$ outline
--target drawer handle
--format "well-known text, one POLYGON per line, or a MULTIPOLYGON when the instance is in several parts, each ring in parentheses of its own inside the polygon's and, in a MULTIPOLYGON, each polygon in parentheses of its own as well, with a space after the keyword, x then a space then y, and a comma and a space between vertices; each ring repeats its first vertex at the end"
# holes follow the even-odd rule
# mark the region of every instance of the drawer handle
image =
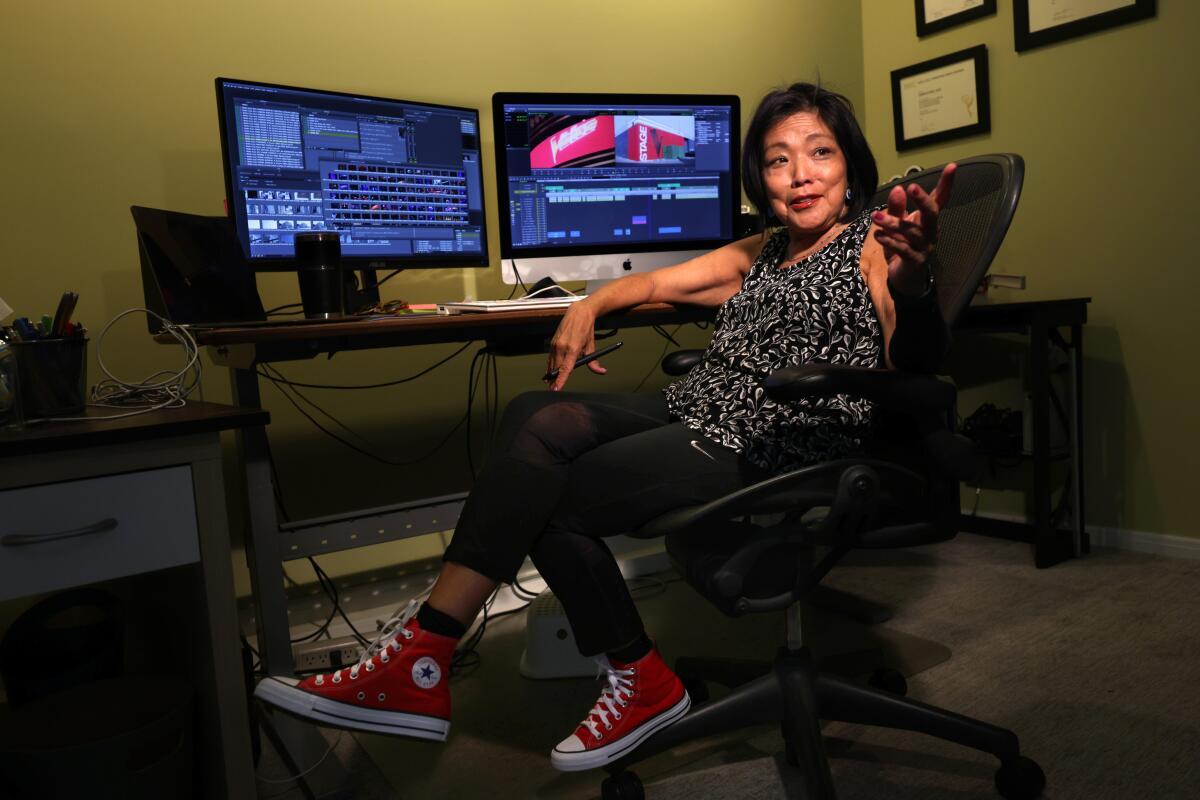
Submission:
POLYGON ((7 546, 16 546, 29 545, 61 540, 105 532, 115 529, 118 525, 117 519, 107 518, 85 527, 71 530, 51 532, 39 534, 11 534, 0 537, 0 544, 7 546))

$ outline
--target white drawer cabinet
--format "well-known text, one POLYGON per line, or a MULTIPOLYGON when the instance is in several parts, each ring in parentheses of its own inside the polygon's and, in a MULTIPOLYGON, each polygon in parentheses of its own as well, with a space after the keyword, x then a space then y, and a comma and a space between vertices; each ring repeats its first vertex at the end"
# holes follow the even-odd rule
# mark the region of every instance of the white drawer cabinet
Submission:
POLYGON ((266 412, 192 401, 185 407, 115 420, 42 424, 19 431, 0 430, 0 601, 174 568, 171 581, 181 589, 169 598, 139 596, 133 602, 166 603, 176 615, 191 655, 176 667, 189 675, 197 688, 197 796, 214 800, 251 800, 256 796, 246 699, 238 638, 219 432, 267 423, 266 412))
POLYGON ((79 480, 72 480, 0 491, 0 600, 55 590, 200 561, 191 465, 180 465, 79 480))

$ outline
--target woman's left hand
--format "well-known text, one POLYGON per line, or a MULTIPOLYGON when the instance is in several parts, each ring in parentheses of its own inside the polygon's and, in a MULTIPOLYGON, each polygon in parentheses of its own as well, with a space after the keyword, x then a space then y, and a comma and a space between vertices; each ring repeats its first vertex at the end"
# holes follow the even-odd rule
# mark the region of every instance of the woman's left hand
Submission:
POLYGON ((943 170, 938 183, 933 192, 927 194, 917 183, 894 187, 888 196, 887 209, 873 213, 872 219, 876 226, 875 236, 883 248, 888 267, 889 283, 899 292, 909 296, 918 296, 924 292, 928 283, 928 269, 926 265, 937 239, 939 213, 949 199, 953 184, 956 165, 950 162, 943 170), (911 198, 917 207, 915 211, 906 213, 906 198, 911 198))

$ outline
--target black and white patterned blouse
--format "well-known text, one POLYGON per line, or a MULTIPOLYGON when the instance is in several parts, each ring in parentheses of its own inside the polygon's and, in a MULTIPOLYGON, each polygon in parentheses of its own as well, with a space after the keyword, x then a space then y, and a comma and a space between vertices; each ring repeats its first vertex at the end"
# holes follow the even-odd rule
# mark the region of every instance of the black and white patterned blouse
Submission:
POLYGON ((669 409, 686 427, 741 453, 756 466, 775 472, 857 452, 872 420, 872 403, 846 395, 779 403, 767 398, 761 382, 778 368, 813 363, 828 363, 876 367, 882 363, 883 335, 860 266, 861 251, 871 223, 871 208, 854 219, 833 241, 790 267, 779 268, 789 240, 786 229, 773 234, 746 275, 741 289, 718 309, 713 337, 701 361, 685 377, 664 389, 669 409))

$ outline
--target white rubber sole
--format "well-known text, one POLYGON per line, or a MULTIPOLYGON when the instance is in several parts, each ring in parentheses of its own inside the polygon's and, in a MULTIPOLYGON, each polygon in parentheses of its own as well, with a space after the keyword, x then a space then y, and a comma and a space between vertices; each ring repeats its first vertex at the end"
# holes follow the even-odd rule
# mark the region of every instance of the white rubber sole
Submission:
POLYGON ((690 710, 690 697, 685 691, 683 697, 676 704, 645 723, 634 733, 600 748, 575 752, 560 751, 557 746, 551 753, 552 767, 565 772, 582 771, 597 768, 623 757, 636 748, 653 734, 681 719, 690 710))
POLYGON ((445 741, 448 735, 450 722, 436 717, 373 709, 367 709, 317 696, 296 688, 297 680, 277 677, 268 677, 260 680, 253 695, 258 699, 289 713, 329 726, 434 741, 445 741))

